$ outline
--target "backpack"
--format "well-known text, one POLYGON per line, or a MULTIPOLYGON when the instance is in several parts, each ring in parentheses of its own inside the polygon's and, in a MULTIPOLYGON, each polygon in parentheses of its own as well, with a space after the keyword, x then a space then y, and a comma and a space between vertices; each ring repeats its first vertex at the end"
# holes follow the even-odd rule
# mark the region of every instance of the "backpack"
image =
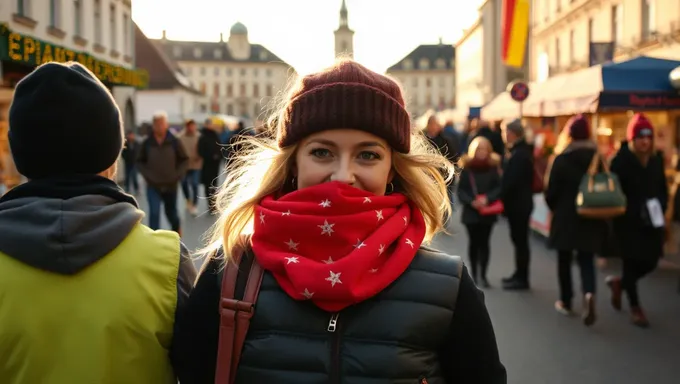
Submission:
MULTIPOLYGON (((237 249, 232 256, 232 260, 226 262, 222 276, 220 305, 219 303, 220 323, 219 338, 215 384, 231 384, 235 382, 237 368, 239 363, 243 346, 245 341, 260 289, 264 271, 255 258, 249 245, 242 249, 237 249)), ((245 245, 250 243, 249 237, 245 245)))
POLYGON ((617 175, 611 173, 608 164, 602 160, 600 154, 596 151, 590 165, 579 186, 579 191, 577 195, 576 202, 577 213, 583 217, 594 219, 608 219, 623 215, 626 211, 627 201, 625 194, 622 192, 619 180, 617 175), (598 172, 598 168, 601 163, 603 171, 598 172))

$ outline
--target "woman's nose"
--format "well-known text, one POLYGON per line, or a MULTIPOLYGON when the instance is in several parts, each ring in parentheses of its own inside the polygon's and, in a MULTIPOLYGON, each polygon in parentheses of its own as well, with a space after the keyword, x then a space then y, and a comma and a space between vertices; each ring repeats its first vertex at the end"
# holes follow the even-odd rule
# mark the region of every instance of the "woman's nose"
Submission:
POLYGON ((345 164, 345 162, 341 162, 331 177, 331 180, 349 184, 354 184, 356 180, 355 176, 350 164, 345 164))

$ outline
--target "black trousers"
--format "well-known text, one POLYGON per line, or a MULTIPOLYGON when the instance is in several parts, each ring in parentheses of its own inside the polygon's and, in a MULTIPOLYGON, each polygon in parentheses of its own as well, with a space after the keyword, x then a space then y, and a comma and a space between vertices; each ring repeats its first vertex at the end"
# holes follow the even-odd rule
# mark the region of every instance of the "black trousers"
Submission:
MULTIPOLYGON (((560 292, 560 299, 567 308, 571 308, 571 302, 573 297, 572 276, 572 266, 574 255, 574 251, 558 251, 558 277, 560 292)), ((589 252, 583 252, 577 251, 576 258, 580 273, 581 281, 581 290, 583 294, 590 293, 594 294, 596 289, 594 254, 589 252)))
POLYGON ((637 284, 640 279, 653 271, 657 267, 658 261, 656 258, 646 259, 637 259, 623 258, 623 270, 621 282, 623 290, 624 290, 628 298, 629 303, 631 307, 636 307, 640 305, 639 300, 637 284))
POLYGON ((510 215, 507 217, 509 226, 511 240, 514 246, 515 268, 514 278, 528 282, 529 278, 530 248, 529 250, 529 224, 530 216, 524 215, 510 215))
POLYGON ((478 277, 486 278, 490 256, 490 238, 493 227, 493 223, 477 223, 473 224, 466 224, 469 239, 468 248, 468 254, 470 271, 474 280, 476 281, 478 277), (481 271, 481 275, 477 274, 481 271))

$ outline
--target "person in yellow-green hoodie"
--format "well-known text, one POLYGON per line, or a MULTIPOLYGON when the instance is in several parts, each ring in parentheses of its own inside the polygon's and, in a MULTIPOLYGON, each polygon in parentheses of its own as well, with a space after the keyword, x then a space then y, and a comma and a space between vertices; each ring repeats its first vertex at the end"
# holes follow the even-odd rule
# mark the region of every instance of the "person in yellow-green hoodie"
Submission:
POLYGON ((187 300, 196 274, 188 253, 176 232, 152 230, 142 224, 143 213, 132 196, 125 193, 114 181, 117 160, 123 148, 124 136, 120 112, 111 94, 92 72, 78 63, 47 63, 37 68, 17 84, 9 113, 9 143, 17 169, 30 180, 0 197, 0 381, 4 384, 155 384, 176 383, 171 354, 176 315, 187 300))

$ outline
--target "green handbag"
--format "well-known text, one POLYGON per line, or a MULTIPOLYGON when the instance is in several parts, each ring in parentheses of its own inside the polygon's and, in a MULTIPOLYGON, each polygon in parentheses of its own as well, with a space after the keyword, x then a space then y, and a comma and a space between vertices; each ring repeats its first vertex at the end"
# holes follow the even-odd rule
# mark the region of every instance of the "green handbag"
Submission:
POLYGON ((582 179, 579 188, 579 192, 576 199, 576 205, 578 214, 583 217, 598 219, 607 219, 623 215, 626 210, 627 200, 625 195, 622 191, 617 174, 611 174, 608 164, 602 160, 597 151, 594 155, 588 170, 582 179), (598 172, 598 165, 602 164, 603 168, 603 172, 598 172))

